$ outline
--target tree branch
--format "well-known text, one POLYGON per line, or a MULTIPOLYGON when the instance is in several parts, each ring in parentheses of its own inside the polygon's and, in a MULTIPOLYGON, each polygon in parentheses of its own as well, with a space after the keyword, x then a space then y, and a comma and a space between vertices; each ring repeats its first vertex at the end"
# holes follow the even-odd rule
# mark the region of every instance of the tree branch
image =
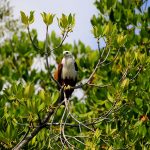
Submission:
POLYGON ((57 85, 58 87, 62 87, 61 86, 58 81, 54 79, 53 75, 51 73, 49 64, 48 59, 48 48, 47 50, 48 46, 48 25, 46 28, 46 33, 45 46, 45 53, 46 65, 48 72, 48 73, 50 77, 50 81, 52 79, 57 85))
POLYGON ((48 113, 45 117, 41 123, 41 125, 36 127, 31 133, 30 135, 24 137, 22 141, 17 144, 13 149, 14 150, 20 150, 24 145, 28 144, 29 141, 32 140, 33 137, 37 135, 39 131, 45 127, 47 122, 49 121, 49 119, 54 112, 54 109, 50 109, 48 113))
POLYGON ((40 51, 42 50, 36 45, 35 44, 33 40, 31 35, 29 26, 27 26, 28 34, 31 42, 34 48, 40 51))
POLYGON ((62 39, 59 45, 56 47, 50 50, 50 52, 54 51, 59 48, 63 45, 63 43, 68 35, 69 31, 65 31, 67 32, 63 34, 62 39))
MULTIPOLYGON (((101 61, 101 57, 99 58, 98 62, 95 67, 93 71, 87 80, 84 84, 82 82, 80 84, 74 87, 71 87, 72 89, 78 89, 78 88, 82 88, 85 85, 91 84, 89 83, 93 76, 94 76, 94 74, 95 74, 98 68, 100 65, 103 64, 106 60, 107 59, 110 53, 110 48, 105 58, 103 61, 101 61)), ((102 56, 102 55, 101 56, 102 56)))

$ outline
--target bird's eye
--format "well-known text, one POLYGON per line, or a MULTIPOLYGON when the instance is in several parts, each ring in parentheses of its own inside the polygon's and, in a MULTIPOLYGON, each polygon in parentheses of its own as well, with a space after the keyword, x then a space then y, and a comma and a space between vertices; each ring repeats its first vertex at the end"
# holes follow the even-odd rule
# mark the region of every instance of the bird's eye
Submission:
POLYGON ((68 52, 65 53, 68 54, 68 52))

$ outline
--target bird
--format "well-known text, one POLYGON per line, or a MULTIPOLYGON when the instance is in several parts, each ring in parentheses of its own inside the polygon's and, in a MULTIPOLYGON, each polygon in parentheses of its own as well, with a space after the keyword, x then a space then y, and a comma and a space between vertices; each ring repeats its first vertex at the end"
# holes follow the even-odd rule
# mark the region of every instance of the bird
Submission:
MULTIPOLYGON (((69 99, 71 96, 74 90, 73 88, 70 88, 75 86, 77 82, 77 77, 78 67, 73 55, 70 51, 64 51, 63 53, 63 57, 61 62, 58 66, 55 72, 54 73, 54 79, 57 80, 60 85, 58 88, 60 90, 64 85, 64 90, 66 98, 69 99)), ((60 94, 62 95, 59 101, 60 102, 62 102, 64 99, 64 94, 60 94)))

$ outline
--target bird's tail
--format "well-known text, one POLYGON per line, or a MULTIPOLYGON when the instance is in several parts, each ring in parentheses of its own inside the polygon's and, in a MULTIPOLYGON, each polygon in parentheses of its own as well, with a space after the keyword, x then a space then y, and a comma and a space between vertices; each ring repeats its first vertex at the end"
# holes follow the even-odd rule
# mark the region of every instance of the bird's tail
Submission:
MULTIPOLYGON (((64 90, 62 89, 61 88, 59 97, 57 101, 58 103, 62 103, 64 100, 64 90)), ((74 89, 69 89, 65 90, 65 97, 66 95, 67 100, 71 97, 73 90, 74 89)))

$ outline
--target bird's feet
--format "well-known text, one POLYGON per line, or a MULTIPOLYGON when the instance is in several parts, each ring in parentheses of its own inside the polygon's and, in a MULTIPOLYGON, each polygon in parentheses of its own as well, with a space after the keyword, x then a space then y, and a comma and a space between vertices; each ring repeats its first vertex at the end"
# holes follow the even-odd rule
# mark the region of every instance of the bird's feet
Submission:
POLYGON ((70 90, 72 87, 69 85, 65 86, 64 85, 64 90, 70 90))

